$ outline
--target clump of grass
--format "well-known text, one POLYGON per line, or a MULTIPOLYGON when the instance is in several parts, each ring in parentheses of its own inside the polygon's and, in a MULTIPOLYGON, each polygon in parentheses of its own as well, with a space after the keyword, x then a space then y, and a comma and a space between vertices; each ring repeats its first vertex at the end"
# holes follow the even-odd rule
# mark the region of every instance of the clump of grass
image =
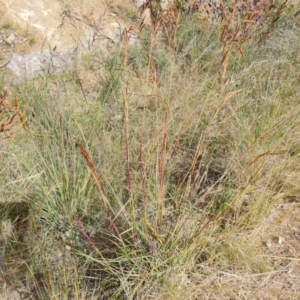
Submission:
MULTIPOLYGON (((243 272, 259 276, 273 269, 272 260, 263 256, 265 249, 257 230, 271 207, 300 191, 295 175, 299 167, 298 158, 300 146, 298 136, 299 118, 297 56, 299 40, 296 34, 288 46, 277 49, 269 46, 281 42, 281 34, 276 34, 261 46, 256 44, 244 51, 244 57, 227 56, 226 78, 220 82, 222 54, 221 31, 218 27, 208 27, 191 17, 166 29, 158 26, 138 45, 129 48, 129 31, 124 32, 124 48, 105 62, 105 77, 101 78, 98 101, 90 102, 81 85, 82 102, 89 104, 84 110, 78 110, 78 103, 74 103, 75 91, 79 91, 78 83, 70 84, 64 93, 58 94, 53 87, 53 78, 46 77, 16 88, 20 105, 27 112, 26 123, 28 130, 19 140, 11 140, 10 148, 5 155, 7 163, 5 181, 10 187, 10 191, 31 205, 24 240, 8 239, 6 248, 15 249, 8 262, 19 262, 8 280, 16 282, 27 280, 26 296, 50 299, 146 299, 151 297, 157 299, 200 299, 211 293, 216 298, 222 294, 214 280, 221 280, 215 271, 231 274, 243 272), (14 180, 16 165, 22 177, 14 180), (28 250, 20 255, 20 244, 28 250)), ((178 18, 174 12, 169 11, 168 18, 178 18)))
POLYGON ((10 30, 14 29, 14 25, 10 22, 6 22, 0 27, 3 29, 10 30))
POLYGON ((126 19, 127 18, 131 20, 135 20, 137 18, 136 11, 135 13, 132 9, 128 8, 127 8, 125 12, 126 19))
POLYGON ((110 101, 114 102, 115 101, 119 101, 120 99, 121 75, 120 77, 122 65, 123 63, 122 58, 118 53, 114 55, 112 55, 111 59, 110 59, 104 63, 105 74, 104 75, 101 79, 99 90, 99 100, 103 103, 110 101))
POLYGON ((34 35, 34 34, 31 33, 27 31, 21 35, 23 36, 22 37, 27 39, 28 42, 30 46, 32 46, 36 43, 36 39, 34 35))

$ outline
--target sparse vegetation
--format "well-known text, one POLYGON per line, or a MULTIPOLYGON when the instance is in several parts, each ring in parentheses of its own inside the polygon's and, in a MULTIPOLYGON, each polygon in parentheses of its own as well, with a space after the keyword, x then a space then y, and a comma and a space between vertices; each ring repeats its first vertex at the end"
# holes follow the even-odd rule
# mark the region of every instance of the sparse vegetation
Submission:
POLYGON ((15 27, 14 26, 13 24, 9 22, 5 22, 1 27, 1 29, 10 30, 11 30, 15 27))
POLYGON ((34 35, 35 34, 30 33, 28 30, 22 34, 22 37, 26 39, 27 39, 29 45, 32 46, 36 43, 36 39, 34 35))
POLYGON ((126 18, 133 20, 135 20, 137 17, 136 11, 135 13, 132 9, 126 9, 126 10, 125 14, 126 18))
POLYGON ((93 89, 97 97, 90 97, 90 88, 84 78, 47 75, 12 88, 11 95, 2 88, 0 107, 1 176, 0 197, 6 208, 0 210, 1 232, 1 251, 0 262, 1 280, 15 289, 22 299, 232 299, 272 298, 296 299, 300 292, 291 284, 294 290, 278 287, 267 280, 293 260, 295 270, 299 269, 299 245, 293 253, 271 252, 267 241, 280 244, 279 226, 293 214, 283 208, 280 217, 269 220, 270 213, 279 205, 299 201, 300 108, 299 97, 299 62, 300 28, 282 8, 280 25, 274 19, 264 27, 267 36, 259 43, 262 32, 261 28, 243 31, 245 22, 232 26, 234 15, 215 26, 199 21, 196 15, 180 15, 175 5, 164 14, 153 17, 153 30, 143 33, 139 43, 129 47, 130 30, 123 32, 124 48, 116 50, 102 65, 105 73, 93 89), (268 294, 262 294, 262 287, 256 283, 263 279, 269 284, 268 294))

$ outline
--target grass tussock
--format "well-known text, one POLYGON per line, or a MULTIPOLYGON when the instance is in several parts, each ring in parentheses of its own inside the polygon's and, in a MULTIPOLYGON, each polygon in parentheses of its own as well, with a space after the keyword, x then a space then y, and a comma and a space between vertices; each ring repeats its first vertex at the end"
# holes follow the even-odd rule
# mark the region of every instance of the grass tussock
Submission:
POLYGON ((270 275, 275 267, 265 244, 265 221, 271 209, 299 194, 299 124, 299 29, 284 12, 280 10, 281 22, 276 28, 274 17, 269 25, 268 37, 260 42, 261 30, 247 31, 247 40, 251 34, 252 43, 232 38, 246 33, 237 27, 234 35, 228 36, 233 16, 227 22, 212 26, 193 16, 188 17, 169 7, 151 31, 142 31, 139 43, 128 46, 130 30, 124 32, 124 48, 115 52, 103 65, 105 74, 96 86, 89 86, 74 73, 51 77, 47 76, 12 88, 11 95, 2 95, 0 115, 1 171, 1 248, 0 265, 2 286, 11 287, 24 299, 202 299, 241 298, 233 291, 246 289, 249 296, 256 293, 243 281, 234 285, 227 277, 260 279, 270 275))

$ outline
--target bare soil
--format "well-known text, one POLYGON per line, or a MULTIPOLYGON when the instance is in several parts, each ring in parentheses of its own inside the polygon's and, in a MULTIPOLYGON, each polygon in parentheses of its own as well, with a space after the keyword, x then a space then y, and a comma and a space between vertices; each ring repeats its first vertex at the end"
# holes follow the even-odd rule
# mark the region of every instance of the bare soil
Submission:
POLYGON ((0 62, 4 60, 9 51, 9 46, 2 41, 12 33, 16 36, 15 45, 15 53, 22 55, 37 52, 44 50, 53 49, 60 51, 68 49, 73 45, 90 50, 92 46, 97 47, 101 46, 104 51, 107 47, 107 42, 119 43, 123 28, 137 27, 137 23, 133 22, 127 17, 131 11, 136 11, 135 6, 129 1, 111 4, 105 1, 91 0, 87 1, 75 0, 38 0, 34 1, 18 0, 0 0, 0 12, 1 16, 0 25, 0 37, 2 40, 0 47, 0 62))

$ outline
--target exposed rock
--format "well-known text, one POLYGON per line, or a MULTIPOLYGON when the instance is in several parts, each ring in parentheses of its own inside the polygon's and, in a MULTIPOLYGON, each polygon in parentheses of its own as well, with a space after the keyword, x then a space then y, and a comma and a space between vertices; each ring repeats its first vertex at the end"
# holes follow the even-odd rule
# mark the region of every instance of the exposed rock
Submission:
MULTIPOLYGON (((101 52, 103 55, 111 53, 111 44, 119 44, 122 40, 122 36, 124 29, 132 26, 117 18, 115 14, 110 13, 105 3, 94 0, 85 1, 77 0, 62 1, 58 0, 38 0, 34 1, 18 0, 0 0, 0 12, 2 16, 0 23, 0 38, 8 43, 11 41, 14 43, 14 55, 10 61, 6 66, 14 75, 20 79, 28 76, 34 76, 45 70, 51 73, 69 69, 78 63, 82 54, 87 52, 92 54, 96 51, 101 52), (13 42, 11 37, 15 37, 13 42)), ((3 42, 0 46, 0 66, 9 56, 9 49, 3 42)), ((130 33, 130 43, 134 43, 137 39, 137 35, 130 33)))

